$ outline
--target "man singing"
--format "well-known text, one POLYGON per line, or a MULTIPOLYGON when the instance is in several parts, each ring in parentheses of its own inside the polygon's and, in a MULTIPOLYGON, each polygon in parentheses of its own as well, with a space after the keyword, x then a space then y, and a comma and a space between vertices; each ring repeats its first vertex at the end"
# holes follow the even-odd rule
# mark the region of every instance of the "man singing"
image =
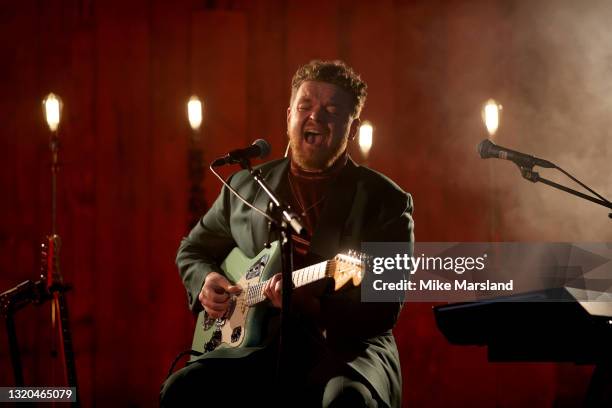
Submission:
MULTIPOLYGON (((355 287, 332 293, 313 288, 295 289, 292 302, 292 322, 288 369, 283 375, 290 388, 278 390, 275 380, 277 342, 271 340, 257 349, 238 351, 235 358, 202 357, 172 375, 162 387, 161 406, 209 405, 236 406, 240 404, 322 407, 399 407, 401 403, 401 374, 397 348, 391 331, 400 311, 401 303, 364 303, 360 301, 360 289, 355 287)), ((294 237, 294 263, 299 267, 309 265, 348 249, 360 249, 362 242, 413 242, 412 198, 381 173, 355 164, 347 154, 348 142, 354 140, 360 124, 359 116, 366 99, 366 85, 352 69, 340 61, 312 61, 298 69, 293 78, 290 103, 287 113, 287 130, 290 148, 289 158, 264 163, 259 168, 270 187, 299 213, 309 233, 309 238, 294 237)), ((217 200, 181 244, 177 256, 179 271, 187 291, 190 307, 196 313, 203 309, 210 318, 222 317, 228 307, 230 297, 243 289, 228 281, 219 265, 234 247, 239 247, 248 257, 253 257, 263 249, 268 236, 267 221, 223 188, 217 200)), ((256 207, 266 209, 269 199, 244 169, 230 178, 230 185, 256 207)), ((270 308, 281 309, 281 273, 269 280, 264 289, 270 308)))

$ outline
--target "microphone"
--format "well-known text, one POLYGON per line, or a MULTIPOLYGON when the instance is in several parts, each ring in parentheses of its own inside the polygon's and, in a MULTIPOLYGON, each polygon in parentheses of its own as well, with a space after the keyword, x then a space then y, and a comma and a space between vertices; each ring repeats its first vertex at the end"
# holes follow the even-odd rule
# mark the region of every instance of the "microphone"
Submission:
POLYGON ((493 158, 497 158, 511 161, 515 163, 520 167, 532 168, 535 165, 546 168, 555 168, 556 166, 552 163, 546 160, 499 146, 486 139, 479 143, 478 150, 480 157, 484 159, 493 158))
POLYGON ((234 164, 250 158, 264 158, 268 156, 271 150, 270 144, 265 139, 257 139, 252 145, 246 148, 233 150, 224 156, 217 159, 211 165, 215 167, 227 164, 234 164))

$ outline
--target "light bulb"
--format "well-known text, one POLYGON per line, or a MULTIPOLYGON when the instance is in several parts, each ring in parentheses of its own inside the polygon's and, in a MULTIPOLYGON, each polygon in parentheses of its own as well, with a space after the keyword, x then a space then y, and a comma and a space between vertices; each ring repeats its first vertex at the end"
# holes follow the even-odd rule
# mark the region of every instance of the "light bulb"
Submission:
POLYGON ((370 122, 364 121, 362 125, 360 126, 359 131, 359 137, 358 142, 362 153, 366 159, 368 155, 373 143, 373 127, 370 122))
POLYGON ((499 128, 502 106, 493 99, 489 99, 484 105, 482 111, 482 115, 483 121, 488 132, 490 136, 493 136, 499 128))
POLYGON ((50 93, 43 101, 45 113, 46 120, 50 130, 54 132, 58 129, 60 120, 62 105, 61 99, 56 94, 50 93))
POLYGON ((188 113, 188 117, 191 128, 195 131, 199 130, 202 122, 202 104, 199 98, 194 95, 189 100, 187 106, 188 113))

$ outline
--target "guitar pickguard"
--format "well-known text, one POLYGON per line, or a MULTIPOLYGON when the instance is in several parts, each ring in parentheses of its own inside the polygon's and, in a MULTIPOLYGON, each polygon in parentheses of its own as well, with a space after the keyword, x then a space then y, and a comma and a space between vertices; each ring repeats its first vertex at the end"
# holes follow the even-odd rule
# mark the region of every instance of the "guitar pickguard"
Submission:
POLYGON ((252 346, 260 344, 264 337, 262 317, 268 306, 263 304, 249 306, 247 300, 250 286, 256 284, 268 275, 267 270, 271 268, 279 268, 280 256, 277 243, 273 243, 271 248, 265 249, 253 258, 249 258, 240 251, 236 249, 229 255, 221 266, 227 278, 233 283, 243 288, 243 292, 231 298, 227 312, 220 319, 212 319, 204 312, 200 313, 193 340, 192 349, 198 351, 210 352, 218 348, 252 346))

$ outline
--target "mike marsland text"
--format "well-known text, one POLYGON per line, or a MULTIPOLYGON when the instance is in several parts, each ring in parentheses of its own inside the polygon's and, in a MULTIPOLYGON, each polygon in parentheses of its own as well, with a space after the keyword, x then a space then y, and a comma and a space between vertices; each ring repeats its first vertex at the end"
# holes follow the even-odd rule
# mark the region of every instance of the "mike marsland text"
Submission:
POLYGON ((514 287, 514 280, 499 282, 487 280, 480 282, 473 282, 466 280, 454 280, 453 282, 443 281, 436 279, 412 281, 405 279, 395 282, 386 282, 382 280, 375 280, 373 283, 374 290, 379 291, 513 291, 514 287))

